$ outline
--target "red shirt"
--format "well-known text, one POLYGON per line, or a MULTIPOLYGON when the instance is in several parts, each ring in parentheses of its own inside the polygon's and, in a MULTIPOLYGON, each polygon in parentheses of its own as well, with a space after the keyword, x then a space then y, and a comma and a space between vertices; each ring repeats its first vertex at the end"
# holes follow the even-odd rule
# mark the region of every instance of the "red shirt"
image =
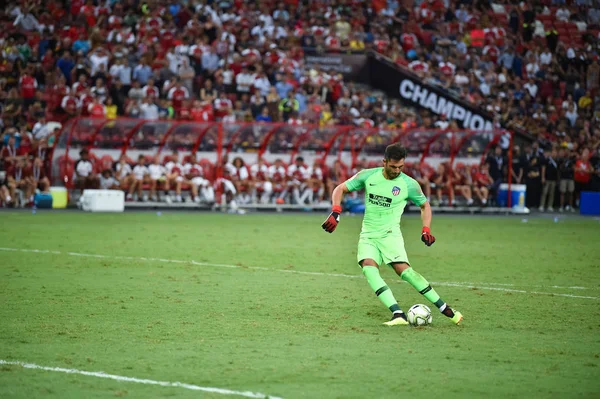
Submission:
MULTIPOLYGON (((589 182, 591 178, 591 173, 588 173, 580 171, 575 170, 574 177, 575 182, 582 183, 589 183, 589 182)), ((577 160, 575 164, 575 169, 579 168, 589 172, 592 172, 592 168, 590 162, 588 161, 577 160)))
POLYGON ((83 0, 72 0, 71 3, 71 14, 75 16, 79 15, 79 14, 84 3, 83 0))
POLYGON ((28 99, 34 98, 35 94, 35 91, 37 87, 37 82, 35 78, 29 75, 24 75, 20 78, 21 90, 21 94, 23 98, 28 99))
POLYGON ((172 100, 173 107, 177 110, 181 108, 183 100, 185 100, 188 96, 187 90, 183 87, 178 88, 174 87, 169 93, 168 97, 172 100))
POLYGON ((190 112, 191 116, 192 119, 196 121, 210 121, 214 120, 213 111, 213 109, 212 105, 206 105, 206 106, 199 108, 192 108, 190 112))
POLYGON ((89 107, 89 110, 90 116, 95 117, 104 117, 105 115, 105 107, 101 104, 94 104, 89 107))
POLYGON ((417 43, 417 40, 415 35, 411 33, 404 33, 406 34, 402 34, 401 39, 403 50, 406 52, 414 48, 416 43, 417 43))
POLYGON ((191 119, 191 111, 189 108, 183 107, 179 109, 179 118, 182 119, 191 119))
POLYGON ((3 147, 1 152, 0 153, 0 157, 1 159, 5 159, 8 157, 12 157, 25 155, 25 154, 20 146, 20 148, 11 147, 5 146, 7 147, 3 147))
POLYGON ((166 49, 170 48, 173 46, 174 36, 172 32, 171 31, 167 31, 162 34, 160 41, 161 46, 166 49))

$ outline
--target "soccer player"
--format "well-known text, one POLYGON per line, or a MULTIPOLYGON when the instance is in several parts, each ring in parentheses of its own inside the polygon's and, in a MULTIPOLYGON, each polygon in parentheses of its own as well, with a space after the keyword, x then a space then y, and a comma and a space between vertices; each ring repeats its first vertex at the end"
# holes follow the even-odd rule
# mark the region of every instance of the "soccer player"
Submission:
POLYGON ((365 189, 366 208, 359 240, 357 259, 363 274, 376 295, 392 313, 392 319, 384 324, 390 326, 408 324, 407 317, 399 306, 390 289, 380 275, 379 266, 384 263, 392 267, 402 280, 406 281, 457 325, 463 320, 462 314, 449 307, 440 297, 425 278, 411 267, 404 246, 403 236, 400 230, 400 220, 408 199, 421 208, 421 217, 423 225, 421 239, 429 247, 436 241, 430 230, 432 215, 431 208, 418 183, 410 177, 402 173, 407 152, 399 142, 386 148, 382 167, 363 170, 335 188, 332 194, 333 210, 321 227, 331 234, 340 222, 341 202, 345 193, 365 189))

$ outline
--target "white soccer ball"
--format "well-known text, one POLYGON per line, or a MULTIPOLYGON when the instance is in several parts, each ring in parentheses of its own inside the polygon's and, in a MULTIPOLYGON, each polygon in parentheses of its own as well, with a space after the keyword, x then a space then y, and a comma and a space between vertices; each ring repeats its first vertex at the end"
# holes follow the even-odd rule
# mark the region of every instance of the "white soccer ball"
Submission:
POLYGON ((430 309, 428 306, 421 304, 416 304, 411 307, 408 311, 407 316, 408 322, 413 326, 424 326, 430 324, 432 321, 432 317, 430 309))

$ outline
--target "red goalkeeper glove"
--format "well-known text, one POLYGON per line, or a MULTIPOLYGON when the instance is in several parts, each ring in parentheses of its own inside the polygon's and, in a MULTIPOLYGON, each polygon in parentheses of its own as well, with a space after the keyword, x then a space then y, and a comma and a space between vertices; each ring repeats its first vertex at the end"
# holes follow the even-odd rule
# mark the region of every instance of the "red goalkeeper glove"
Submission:
POLYGON ((342 209, 340 205, 335 205, 332 207, 332 211, 328 217, 322 225, 322 228, 327 232, 332 233, 336 228, 339 222, 342 209))
POLYGON ((431 236, 430 228, 428 227, 423 227, 422 232, 421 240, 426 244, 424 245, 430 246, 435 242, 435 238, 432 234, 431 236))

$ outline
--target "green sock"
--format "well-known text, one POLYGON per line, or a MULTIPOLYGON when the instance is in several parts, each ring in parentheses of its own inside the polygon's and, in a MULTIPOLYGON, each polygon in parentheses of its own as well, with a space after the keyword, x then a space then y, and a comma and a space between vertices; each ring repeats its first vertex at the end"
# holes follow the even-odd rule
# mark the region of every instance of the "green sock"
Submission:
POLYGON ((411 267, 403 271, 400 278, 407 282, 415 288, 421 294, 443 312, 447 306, 437 293, 431 286, 428 281, 411 267))
POLYGON ((372 289, 384 305, 393 313, 401 310, 398 304, 391 291, 384 281, 381 277, 378 268, 373 266, 363 266, 362 271, 372 289))

